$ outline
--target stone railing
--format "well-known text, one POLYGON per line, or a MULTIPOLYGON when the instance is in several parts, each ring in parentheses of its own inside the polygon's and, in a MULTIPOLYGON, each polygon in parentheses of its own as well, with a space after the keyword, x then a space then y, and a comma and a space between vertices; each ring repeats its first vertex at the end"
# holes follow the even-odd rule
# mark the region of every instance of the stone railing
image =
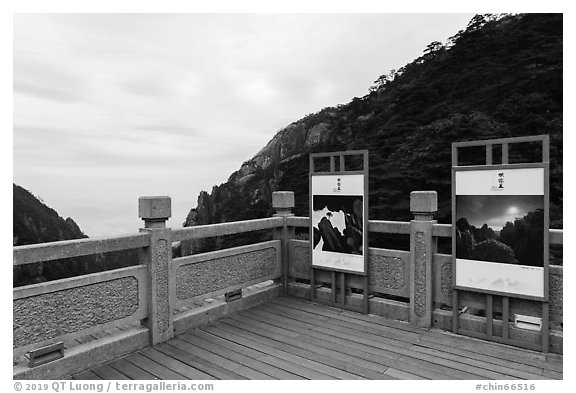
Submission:
MULTIPOLYGON (((102 330, 133 323, 147 317, 149 304, 146 294, 149 288, 146 266, 142 265, 15 288, 13 290, 13 339, 14 357, 17 358, 30 350, 58 341, 70 340, 102 330)), ((150 247, 150 239, 145 233, 132 235, 95 239, 87 239, 14 247, 13 260, 14 265, 19 265, 128 249, 150 247)), ((133 340, 135 345, 145 342, 147 335, 140 330, 128 340, 133 340)))
POLYGON ((139 215, 145 222, 139 233, 123 236, 65 241, 17 247, 13 248, 13 262, 15 266, 122 250, 139 249, 140 265, 43 283, 13 288, 13 336, 14 378, 52 379, 65 377, 125 355, 136 350, 165 341, 190 328, 253 305, 283 293, 282 266, 287 263, 282 257, 282 235, 285 224, 281 207, 275 217, 263 219, 171 230, 164 225, 171 214, 171 201, 169 197, 144 197, 139 199, 139 215), (172 244, 182 241, 249 232, 272 229, 275 240, 173 259, 172 244), (65 356, 60 359, 30 368, 23 355, 58 342, 65 342, 65 356), (269 280, 275 280, 272 284, 230 303, 211 304, 207 307, 196 306, 200 300, 240 290, 269 280), (68 345, 81 340, 88 335, 100 337, 84 345, 68 345), (118 334, 106 334, 117 327, 123 327, 118 334))
MULTIPOLYGON (((145 222, 139 233, 123 236, 65 241, 13 248, 13 264, 18 265, 131 249, 140 249, 140 265, 28 286, 13 288, 13 347, 15 363, 14 378, 62 378, 109 361, 139 349, 165 341, 187 330, 283 294, 309 298, 310 241, 295 239, 295 228, 309 228, 309 218, 293 216, 294 196, 293 192, 274 192, 273 197, 274 216, 270 218, 176 229, 167 228, 165 224, 171 213, 170 197, 144 197, 139 199, 139 215, 145 222), (244 246, 176 258, 172 257, 172 243, 271 229, 274 240, 244 246), (77 339, 89 334, 102 336, 97 340, 66 350, 64 358, 32 368, 18 360, 27 352, 56 342, 77 339), (233 294, 255 284, 272 281, 270 285, 253 291, 236 301, 214 303, 204 307, 195 306, 199 300, 233 294), (114 335, 100 334, 116 327, 128 325, 132 327, 114 335)), ((370 220, 369 232, 404 235, 410 238, 410 250, 395 250, 371 247, 369 255, 370 293, 370 312, 393 319, 408 321, 417 326, 451 330, 452 312, 444 309, 451 306, 452 271, 451 255, 437 253, 437 238, 451 238, 452 225, 437 224, 433 219, 436 206, 436 192, 413 192, 411 196, 411 209, 415 219, 409 222, 370 220)), ((563 311, 562 301, 563 271, 562 266, 550 266, 550 321, 562 323, 563 311)), ((537 303, 526 300, 510 300, 510 313, 536 314, 537 303)), ((481 309, 486 305, 481 299, 471 293, 461 299, 461 303, 481 309)), ((562 334, 551 332, 551 351, 562 352, 562 334)), ((550 244, 562 244, 562 230, 550 230, 550 244)), ((480 317, 470 316, 468 324, 480 331, 485 323, 480 317)), ((330 283, 329 274, 318 271, 315 281, 330 283)), ((348 290, 347 303, 361 302, 361 297, 348 290)), ((362 281, 353 277, 348 281, 351 287, 362 288, 362 281)), ((330 296, 329 290, 320 288, 316 294, 319 298, 330 296)), ((538 333, 522 333, 530 340, 538 340, 538 333)))

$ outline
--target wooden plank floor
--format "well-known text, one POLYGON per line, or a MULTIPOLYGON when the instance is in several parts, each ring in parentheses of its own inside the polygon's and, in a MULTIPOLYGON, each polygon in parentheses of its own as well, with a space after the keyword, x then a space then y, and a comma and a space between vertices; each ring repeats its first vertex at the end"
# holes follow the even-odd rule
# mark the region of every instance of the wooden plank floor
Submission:
POLYGON ((530 379, 563 379, 562 355, 545 354, 442 332, 415 328, 406 323, 342 310, 311 303, 305 300, 283 297, 243 312, 225 318, 214 324, 190 331, 156 347, 148 348, 108 364, 77 375, 75 379, 192 379, 196 380, 215 379, 420 379, 530 379))

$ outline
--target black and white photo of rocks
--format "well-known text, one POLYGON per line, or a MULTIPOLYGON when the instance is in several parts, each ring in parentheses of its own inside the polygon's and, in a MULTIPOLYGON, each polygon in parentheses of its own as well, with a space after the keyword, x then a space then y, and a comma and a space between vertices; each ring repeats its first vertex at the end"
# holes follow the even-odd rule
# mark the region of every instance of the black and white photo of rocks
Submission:
POLYGON ((348 254, 363 255, 363 200, 362 196, 339 196, 315 195, 313 198, 313 206, 312 223, 314 230, 314 249, 348 254))

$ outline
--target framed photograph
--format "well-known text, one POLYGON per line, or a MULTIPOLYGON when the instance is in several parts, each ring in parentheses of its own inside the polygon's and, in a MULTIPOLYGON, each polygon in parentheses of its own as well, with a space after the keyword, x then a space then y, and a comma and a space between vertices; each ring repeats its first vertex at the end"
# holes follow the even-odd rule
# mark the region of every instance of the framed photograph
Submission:
POLYGON ((311 175, 311 218, 312 266, 338 271, 360 274, 366 274, 366 215, 365 176, 361 174, 345 174, 327 175, 311 175))
POLYGON ((455 248, 455 285, 457 289, 469 289, 496 294, 511 294, 522 297, 544 299, 547 293, 546 285, 548 262, 548 223, 547 166, 544 164, 522 165, 489 166, 481 169, 468 167, 454 168, 453 225, 453 240, 455 248))

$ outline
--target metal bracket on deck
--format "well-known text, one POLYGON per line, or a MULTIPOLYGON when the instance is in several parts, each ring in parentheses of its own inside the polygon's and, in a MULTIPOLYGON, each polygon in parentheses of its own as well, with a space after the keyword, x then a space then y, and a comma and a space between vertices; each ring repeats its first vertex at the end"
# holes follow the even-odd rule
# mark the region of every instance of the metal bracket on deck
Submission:
POLYGON ((60 359, 64 357, 64 342, 59 342, 57 343, 48 345, 28 352, 24 355, 29 361, 28 365, 30 368, 34 367, 54 361, 60 359))
POLYGON ((242 299, 242 289, 237 289, 239 290, 232 291, 225 293, 225 300, 227 303, 242 299))
POLYGON ((514 314, 514 327, 527 330, 538 331, 542 331, 542 318, 537 317, 514 314))

